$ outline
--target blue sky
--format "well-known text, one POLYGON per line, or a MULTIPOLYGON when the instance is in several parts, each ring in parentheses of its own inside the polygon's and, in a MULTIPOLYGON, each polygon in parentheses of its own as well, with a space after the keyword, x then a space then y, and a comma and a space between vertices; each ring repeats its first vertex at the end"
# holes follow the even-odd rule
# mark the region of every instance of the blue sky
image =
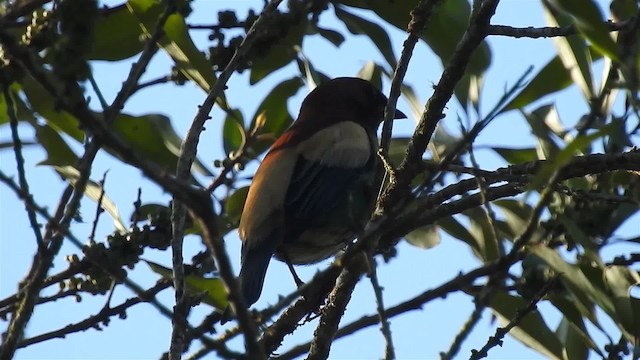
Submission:
MULTIPOLYGON (((169 348, 171 323, 150 306, 140 305, 129 309, 127 321, 114 318, 102 331, 90 330, 18 350, 17 359, 154 359, 169 348)), ((398 247, 399 254, 391 263, 382 265, 377 272, 385 289, 385 303, 392 306, 454 277, 458 272, 472 269, 480 265, 465 244, 445 236, 439 247, 424 251, 402 242, 398 247)), ((453 294, 444 299, 431 302, 422 309, 391 319, 391 326, 398 358, 437 358, 439 352, 445 351, 474 307, 468 296, 453 294)), ((29 268, 36 247, 21 201, 2 185, 0 192, 0 299, 10 295, 29 268)), ((485 78, 482 108, 488 110, 531 64, 537 70, 555 55, 553 41, 494 37, 488 40, 493 53, 492 64, 485 78)), ((306 38, 302 49, 317 69, 332 77, 355 75, 369 59, 384 64, 384 59, 367 37, 350 35, 328 10, 321 18, 321 26, 338 30, 348 38, 339 49, 318 36, 306 38)), ((133 96, 124 109, 133 114, 161 113, 168 115, 178 133, 184 134, 205 96, 201 90, 190 84, 180 87, 168 84, 145 90, 133 96)), ((142 202, 168 203, 170 196, 144 178, 137 169, 121 165, 108 154, 100 153, 95 163, 92 178, 98 181, 108 169, 107 194, 119 207, 123 220, 129 218, 138 187, 142 188, 142 202)), ((521 115, 514 111, 498 118, 480 137, 476 154, 482 167, 492 169, 504 165, 491 151, 480 149, 480 145, 499 145, 503 147, 526 147, 534 144, 529 128, 521 115)), ((69 300, 37 307, 26 334, 29 337, 67 325, 99 311, 105 300, 101 297, 84 296, 81 305, 69 300)), ((260 102, 274 85, 297 74, 297 67, 290 65, 271 75, 254 87, 249 87, 248 72, 234 75, 228 83, 227 97, 232 106, 240 108, 246 118, 251 118, 260 102)), ((420 102, 425 103, 442 71, 439 60, 423 42, 417 46, 405 80, 416 89, 420 102)), ((345 359, 382 357, 385 342, 375 326, 334 343, 330 358, 345 359)), ((545 25, 539 0, 503 0, 492 23, 523 27, 545 25)), ((64 187, 58 176, 48 167, 27 168, 27 175, 35 198, 52 212, 64 187)), ((263 1, 201 1, 195 1, 190 23, 214 23, 219 10, 236 9, 240 17, 250 8, 259 9, 263 1)), ((198 156, 207 164, 224 157, 221 140, 222 113, 215 109, 201 137, 198 156)), ((555 103, 561 118, 568 127, 589 110, 578 90, 573 87, 535 104, 555 103)), ((263 307, 278 300, 279 295, 290 293, 294 287, 285 265, 274 261, 270 267, 261 299, 255 306, 263 307)), ((133 60, 114 64, 105 62, 92 64, 96 79, 108 101, 114 98, 133 60)), ((357 287, 342 324, 375 312, 375 303, 369 280, 365 279, 357 287)), ((459 353, 460 358, 466 358, 472 348, 480 348, 496 329, 488 310, 459 353)), ((506 337, 503 347, 491 350, 490 358, 541 358, 538 354, 525 347, 511 337, 506 337)), ((85 198, 81 209, 85 222, 74 225, 73 231, 81 240, 88 237, 96 204, 85 198)), ((171 70, 169 57, 161 53, 153 61, 144 79, 152 79, 171 70)), ((317 323, 313 322, 286 339, 279 353, 309 339, 317 323)), ((129 275, 144 287, 152 286, 158 277, 141 263, 129 275)), ((239 240, 233 232, 224 240, 237 272, 239 268, 239 240)), ((453 100, 447 107, 444 123, 453 133, 458 127, 456 117, 462 113, 453 100)), ((1 151, 0 169, 7 174, 16 174, 13 152, 1 151)), ((202 250, 203 246, 197 238, 187 238, 185 242, 185 259, 202 250)), ((170 266, 170 252, 146 251, 143 257, 170 266)), ((403 31, 390 28, 394 52, 399 56, 405 36, 403 31)), ((45 154, 37 148, 24 148, 27 162, 32 164, 45 159, 45 154)), ((411 135, 415 121, 405 121, 394 126, 394 136, 411 135)), ((102 216, 96 238, 103 238, 114 229, 107 216, 102 216)), ((543 302, 539 307, 548 314, 547 320, 553 329, 559 320, 558 312, 543 302)), ((289 103, 290 113, 295 116, 307 90, 303 89, 289 103)), ((301 268, 298 274, 307 280, 327 263, 301 268)), ((119 286, 110 304, 118 304, 133 294, 119 286)), ((193 311, 193 323, 212 310, 203 304, 193 311)), ((166 290, 157 297, 171 308, 173 302, 173 292, 166 290)), ((20 132, 23 139, 33 139, 32 129, 21 125, 20 132)), ((630 220, 621 230, 621 234, 638 233, 630 220)), ((66 243, 60 255, 79 253, 78 249, 66 243)), ((6 141, 10 136, 8 126, 0 127, 0 141, 6 141)), ((51 274, 64 269, 66 264, 61 256, 51 274)), ((193 33, 200 45, 207 37, 206 31, 193 33)), ((410 114, 409 105, 402 98, 397 107, 410 114)), ((614 245, 606 256, 610 257, 625 250, 614 245)), ((247 167, 245 174, 250 176, 256 164, 247 167)), ((370 14, 364 11, 358 13, 373 19, 370 14)), ((48 289, 43 293, 50 294, 57 289, 48 289)))

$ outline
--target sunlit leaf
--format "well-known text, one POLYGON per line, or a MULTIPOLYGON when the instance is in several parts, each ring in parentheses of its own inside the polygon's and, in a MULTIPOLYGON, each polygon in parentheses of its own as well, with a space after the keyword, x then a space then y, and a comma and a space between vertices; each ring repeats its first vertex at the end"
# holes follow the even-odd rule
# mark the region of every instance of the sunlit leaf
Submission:
MULTIPOLYGON (((583 38, 574 36, 568 37, 554 37, 553 40, 558 51, 558 55, 567 71, 571 74, 571 78, 581 90, 585 99, 589 101, 594 95, 594 86, 591 71, 592 59, 586 43, 583 38)), ((551 7, 543 1, 545 18, 550 26, 567 26, 573 23, 573 20, 565 14, 551 7)))
POLYGON ((429 225, 417 229, 412 231, 406 235, 405 234, 405 239, 411 244, 417 247, 424 249, 429 249, 434 247, 440 244, 441 239, 438 227, 434 225, 429 225))
POLYGON ((369 61, 361 68, 356 76, 359 78, 366 80, 372 83, 377 89, 382 89, 382 72, 380 68, 374 61, 369 61))
MULTIPOLYGON (((127 232, 127 227, 122 221, 116 204, 108 197, 106 193, 100 198, 103 188, 100 184, 92 180, 88 180, 85 190, 85 195, 96 202, 100 201, 100 207, 106 211, 112 218, 115 226, 119 233, 123 234, 127 232)), ((54 169, 74 187, 80 177, 80 173, 76 168, 69 166, 55 166, 54 169)))
MULTIPOLYGON (((217 79, 212 66, 203 53, 194 44, 190 36, 185 20, 181 14, 177 13, 173 13, 168 18, 163 28, 164 34, 159 41, 159 45, 171 56, 179 70, 189 79, 195 83, 206 92, 208 92, 217 79)), ((151 36, 155 30, 159 18, 164 9, 163 1, 155 0, 128 0, 127 6, 131 13, 138 19, 148 37, 151 36)), ((229 108, 223 92, 216 101, 224 110, 229 108)))
POLYGON ((576 27, 590 42, 596 50, 610 58, 617 61, 618 59, 616 44, 611 37, 603 16, 597 4, 592 0, 585 0, 578 2, 571 0, 550 0, 555 4, 574 17, 576 27))

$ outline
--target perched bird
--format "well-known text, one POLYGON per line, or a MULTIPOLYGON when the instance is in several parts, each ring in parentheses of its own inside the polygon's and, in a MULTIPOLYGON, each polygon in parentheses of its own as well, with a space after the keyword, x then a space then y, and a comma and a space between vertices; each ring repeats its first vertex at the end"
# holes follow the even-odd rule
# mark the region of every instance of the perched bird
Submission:
MULTIPOLYGON (((365 225, 370 215, 375 195, 373 185, 378 159, 376 154, 378 146, 377 129, 382 121, 387 97, 368 81, 357 78, 342 77, 325 82, 313 90, 303 101, 297 121, 275 141, 257 171, 249 190, 239 225, 239 234, 242 241, 242 264, 239 277, 242 291, 249 307, 260 297, 267 268, 272 256, 288 264, 297 283, 301 285, 291 264, 311 264, 330 257, 346 246, 365 225)), ((396 111, 395 118, 407 118, 402 112, 396 111)))

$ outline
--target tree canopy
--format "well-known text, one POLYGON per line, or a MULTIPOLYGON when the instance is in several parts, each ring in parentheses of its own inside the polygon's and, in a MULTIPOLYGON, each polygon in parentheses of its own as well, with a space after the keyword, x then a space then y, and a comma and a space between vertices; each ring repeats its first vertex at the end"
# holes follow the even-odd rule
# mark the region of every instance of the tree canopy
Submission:
POLYGON ((0 360, 22 354, 67 358, 66 344, 89 338, 96 355, 200 359, 212 353, 219 358, 250 358, 430 357, 479 359, 493 356, 511 338, 507 355, 532 354, 554 359, 640 358, 640 215, 640 2, 635 0, 544 0, 516 6, 500 0, 386 0, 210 2, 203 0, 19 0, 0 3, 0 187, 2 202, 0 317, 3 328, 0 360), (270 146, 294 121, 302 98, 318 84, 337 76, 357 76, 370 81, 388 95, 379 154, 385 170, 375 210, 365 229, 338 259, 301 270, 307 284, 297 291, 283 265, 272 266, 263 299, 249 310, 234 305, 242 302, 236 279, 239 247, 236 231, 253 172, 270 146), (231 302, 237 317, 223 326, 222 313, 231 302), (396 107, 414 120, 391 122, 396 107), (527 8, 542 16, 534 20, 527 8))

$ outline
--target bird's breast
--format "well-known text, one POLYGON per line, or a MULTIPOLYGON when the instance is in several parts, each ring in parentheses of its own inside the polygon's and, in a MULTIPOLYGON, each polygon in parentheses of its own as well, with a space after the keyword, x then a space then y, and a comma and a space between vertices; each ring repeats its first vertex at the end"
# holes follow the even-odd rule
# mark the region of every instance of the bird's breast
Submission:
POLYGON ((331 167, 339 167, 351 169, 363 167, 368 163, 372 153, 371 137, 361 125, 351 121, 344 121, 329 126, 318 131, 307 139, 301 142, 298 146, 299 153, 308 160, 316 162, 320 165, 331 167))

